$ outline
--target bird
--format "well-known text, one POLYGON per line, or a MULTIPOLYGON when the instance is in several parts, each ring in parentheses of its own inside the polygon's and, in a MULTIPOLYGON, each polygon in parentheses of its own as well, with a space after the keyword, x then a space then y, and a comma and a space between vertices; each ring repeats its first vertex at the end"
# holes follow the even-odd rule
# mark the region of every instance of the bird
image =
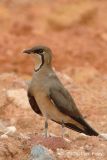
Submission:
POLYGON ((49 119, 61 125, 62 125, 62 138, 63 136, 63 128, 66 127, 73 130, 86 135, 91 136, 98 136, 99 134, 95 129, 91 127, 87 121, 84 118, 82 114, 79 110, 74 100, 71 95, 65 87, 57 76, 52 66, 52 55, 53 55, 52 51, 49 47, 41 45, 38 45, 31 48, 26 49, 22 52, 33 56, 33 57, 36 62, 34 69, 34 70, 30 85, 29 85, 27 93, 30 105, 34 112, 35 112, 41 116, 45 117, 45 135, 47 138, 48 132, 48 119, 49 119))

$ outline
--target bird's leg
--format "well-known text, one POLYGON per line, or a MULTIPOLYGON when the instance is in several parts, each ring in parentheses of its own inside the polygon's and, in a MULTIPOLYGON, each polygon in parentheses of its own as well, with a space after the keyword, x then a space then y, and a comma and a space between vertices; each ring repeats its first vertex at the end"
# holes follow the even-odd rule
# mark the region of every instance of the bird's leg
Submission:
POLYGON ((62 137, 64 140, 64 130, 65 124, 64 126, 64 121, 62 119, 62 137))
POLYGON ((45 136, 47 139, 48 135, 48 118, 46 116, 45 123, 45 136))

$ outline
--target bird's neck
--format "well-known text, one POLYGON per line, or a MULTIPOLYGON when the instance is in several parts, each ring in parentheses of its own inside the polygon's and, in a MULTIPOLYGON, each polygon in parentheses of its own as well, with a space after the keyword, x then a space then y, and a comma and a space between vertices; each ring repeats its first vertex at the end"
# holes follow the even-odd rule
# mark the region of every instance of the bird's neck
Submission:
POLYGON ((34 68, 34 71, 37 72, 39 71, 41 67, 41 63, 37 64, 36 64, 34 68))
POLYGON ((44 64, 44 59, 41 55, 37 55, 35 60, 35 64, 34 71, 37 72, 41 69, 44 64))
MULTIPOLYGON (((38 78, 36 79, 41 78, 48 77, 49 73, 53 72, 52 71, 52 70, 51 66, 44 65, 39 69, 35 68, 34 71, 33 75, 34 73, 34 77, 38 78)), ((37 66, 36 65, 36 67, 37 67, 37 66)))

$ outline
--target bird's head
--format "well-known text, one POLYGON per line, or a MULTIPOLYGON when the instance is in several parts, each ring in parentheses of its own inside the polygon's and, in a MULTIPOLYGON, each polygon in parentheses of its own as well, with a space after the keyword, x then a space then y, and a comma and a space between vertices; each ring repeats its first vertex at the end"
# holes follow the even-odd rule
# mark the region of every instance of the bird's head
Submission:
POLYGON ((37 65, 36 69, 37 68, 36 70, 38 70, 42 68, 42 66, 47 65, 51 65, 52 56, 52 52, 51 49, 45 46, 35 46, 35 47, 28 49, 26 49, 22 52, 25 53, 30 54, 34 56, 36 59, 36 64, 37 62, 36 67, 37 65))

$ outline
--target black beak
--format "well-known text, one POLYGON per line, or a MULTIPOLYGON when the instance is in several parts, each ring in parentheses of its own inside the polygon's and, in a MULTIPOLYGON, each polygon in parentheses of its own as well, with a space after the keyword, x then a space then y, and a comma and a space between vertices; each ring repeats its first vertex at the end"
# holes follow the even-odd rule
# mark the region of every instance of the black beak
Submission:
POLYGON ((23 53, 31 54, 32 52, 32 50, 30 49, 26 49, 22 51, 24 52, 23 53))

